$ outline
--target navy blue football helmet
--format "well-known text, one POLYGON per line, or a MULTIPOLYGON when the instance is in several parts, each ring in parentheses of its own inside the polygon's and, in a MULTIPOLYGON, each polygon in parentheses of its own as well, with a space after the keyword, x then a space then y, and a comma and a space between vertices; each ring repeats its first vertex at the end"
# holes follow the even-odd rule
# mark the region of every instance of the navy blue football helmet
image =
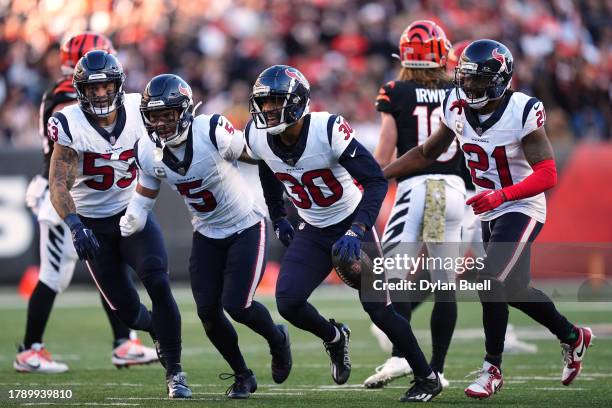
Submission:
POLYGON ((164 145, 175 146, 179 145, 185 141, 187 137, 186 131, 193 120, 194 108, 191 88, 181 77, 171 74, 163 74, 155 77, 147 84, 142 96, 140 110, 143 121, 150 137, 156 145, 163 147, 164 145))
POLYGON ((295 68, 285 65, 274 65, 263 71, 258 77, 253 87, 249 102, 251 115, 257 129, 266 129, 269 134, 280 134, 288 127, 299 121, 303 116, 309 112, 310 96, 310 87, 309 83, 302 73, 295 68))
POLYGON ((103 50, 95 50, 87 53, 80 59, 75 67, 73 77, 73 85, 76 90, 78 103, 80 107, 83 111, 96 116, 105 117, 123 105, 124 95, 123 87, 125 80, 125 75, 121 64, 115 56, 103 50), (112 82, 116 85, 114 91, 103 96, 87 96, 86 91, 86 87, 91 84, 98 83, 105 83, 112 82))
POLYGON ((455 77, 454 81, 457 91, 461 89, 465 95, 467 103, 474 109, 482 109, 489 101, 501 98, 510 86, 513 70, 513 56, 506 46, 499 42, 487 38, 470 43, 464 50, 455 69, 455 77))

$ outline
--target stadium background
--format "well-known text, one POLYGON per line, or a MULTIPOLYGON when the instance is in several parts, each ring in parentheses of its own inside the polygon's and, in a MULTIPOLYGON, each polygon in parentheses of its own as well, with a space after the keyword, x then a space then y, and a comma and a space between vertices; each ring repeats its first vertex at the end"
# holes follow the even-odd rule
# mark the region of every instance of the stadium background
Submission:
MULTIPOLYGON (((263 1, 203 1, 152 0, 144 1, 0 0, 0 283, 15 285, 30 266, 33 272, 37 261, 37 225, 22 199, 29 179, 40 170, 42 159, 38 129, 38 107, 43 90, 60 75, 58 46, 65 35, 85 30, 97 31, 110 36, 127 73, 126 90, 139 93, 152 76, 169 71, 183 76, 194 88, 194 99, 204 101, 200 112, 221 112, 239 128, 249 119, 247 102, 250 86, 259 72, 268 65, 284 63, 298 67, 312 84, 312 109, 342 113, 357 131, 359 139, 373 151, 378 137, 378 115, 373 104, 379 86, 396 76, 399 64, 391 57, 403 28, 416 18, 432 19, 441 24, 452 42, 480 38, 492 38, 504 42, 513 52, 516 64, 512 88, 537 96, 547 108, 547 130, 555 148, 560 174, 560 184, 549 194, 549 220, 538 241, 552 243, 547 249, 548 259, 556 261, 558 266, 535 268, 536 277, 604 276, 612 264, 609 244, 612 240, 612 193, 608 179, 612 175, 611 114, 610 109, 612 61, 611 1, 530 0, 361 1, 263 1), (603 243, 599 251, 588 249, 560 255, 558 242, 603 243)), ((191 233, 187 212, 180 199, 166 189, 156 208, 170 252, 172 279, 186 279, 191 233)), ((256 192, 258 181, 251 166, 242 166, 256 192)), ((283 252, 279 244, 271 238, 271 259, 278 259, 283 252)), ((89 281, 82 269, 74 275, 76 281, 89 281)), ((390 208, 391 190, 386 210, 390 208)))

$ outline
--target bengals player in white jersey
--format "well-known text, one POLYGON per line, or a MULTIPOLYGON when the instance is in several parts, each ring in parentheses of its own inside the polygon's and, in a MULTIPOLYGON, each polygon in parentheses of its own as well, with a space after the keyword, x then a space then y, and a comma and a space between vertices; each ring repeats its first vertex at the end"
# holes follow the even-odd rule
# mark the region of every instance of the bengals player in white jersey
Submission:
POLYGON ((519 309, 550 330, 560 340, 564 356, 564 364, 561 381, 563 385, 569 385, 581 371, 582 359, 594 336, 590 328, 575 326, 559 313, 550 299, 542 292, 530 286, 530 243, 535 239, 545 222, 546 210, 544 192, 556 184, 557 177, 552 148, 544 128, 546 114, 541 101, 510 89, 514 60, 508 48, 496 41, 484 39, 473 42, 463 52, 455 72, 455 91, 450 93, 442 103, 443 119, 439 129, 430 136, 425 143, 410 150, 396 161, 385 168, 385 177, 392 178, 411 174, 430 164, 457 139, 460 144, 478 194, 466 201, 482 221, 483 239, 487 256, 484 267, 479 274, 479 281, 490 280, 491 290, 478 292, 482 303, 486 353, 483 365, 476 379, 465 391, 467 396, 480 399, 492 396, 503 384, 501 365, 509 305, 519 309))

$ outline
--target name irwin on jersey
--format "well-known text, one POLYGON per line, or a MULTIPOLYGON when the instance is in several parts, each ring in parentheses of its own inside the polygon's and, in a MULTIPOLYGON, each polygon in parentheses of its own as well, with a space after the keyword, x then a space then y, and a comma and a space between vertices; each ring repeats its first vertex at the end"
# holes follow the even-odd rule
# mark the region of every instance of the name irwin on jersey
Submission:
POLYGON ((435 89, 419 88, 415 88, 415 94, 417 103, 440 103, 444 100, 447 90, 445 89, 435 89))

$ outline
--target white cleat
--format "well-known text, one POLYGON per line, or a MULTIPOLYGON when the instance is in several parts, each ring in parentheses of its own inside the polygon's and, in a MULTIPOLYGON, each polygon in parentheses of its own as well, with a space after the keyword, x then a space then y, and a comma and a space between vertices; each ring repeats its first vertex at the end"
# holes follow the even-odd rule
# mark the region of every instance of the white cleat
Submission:
POLYGON ((405 358, 395 357, 391 357, 382 365, 377 367, 374 374, 367 378, 364 382, 364 387, 372 389, 381 388, 398 378, 404 377, 412 372, 412 370, 405 358))
POLYGON ((370 330, 372 334, 377 340, 380 347, 383 351, 387 353, 391 353, 393 348, 393 344, 392 343, 384 332, 373 323, 370 325, 370 330))
POLYGON ((488 398, 500 390, 503 385, 503 378, 500 369, 486 361, 485 361, 481 369, 476 372, 478 376, 473 383, 464 390, 465 394, 469 397, 479 399, 484 399, 488 398))
POLYGON ((441 384, 443 389, 445 389, 449 387, 450 385, 449 380, 448 380, 444 377, 443 373, 437 373, 441 384))
POLYGON ((21 348, 15 359, 13 366, 16 371, 23 373, 42 373, 47 374, 62 373, 68 371, 68 365, 54 361, 50 353, 45 349, 43 344, 39 343, 33 343, 30 349, 25 349, 21 348))
POLYGON ((561 343, 564 366, 562 373, 562 384, 566 386, 570 385, 575 378, 582 372, 582 361, 587 350, 592 345, 592 341, 595 337, 590 328, 586 327, 578 327, 579 337, 572 345, 561 343))
POLYGON ((507 327, 505 339, 504 344, 504 353, 515 354, 533 354, 537 353, 538 349, 537 345, 529 343, 519 340, 513 325, 509 324, 507 327))
POLYGON ((158 361, 158 357, 154 348, 143 346, 138 338, 133 339, 128 339, 116 347, 113 351, 111 362, 118 368, 128 367, 130 366, 148 364, 158 361))

